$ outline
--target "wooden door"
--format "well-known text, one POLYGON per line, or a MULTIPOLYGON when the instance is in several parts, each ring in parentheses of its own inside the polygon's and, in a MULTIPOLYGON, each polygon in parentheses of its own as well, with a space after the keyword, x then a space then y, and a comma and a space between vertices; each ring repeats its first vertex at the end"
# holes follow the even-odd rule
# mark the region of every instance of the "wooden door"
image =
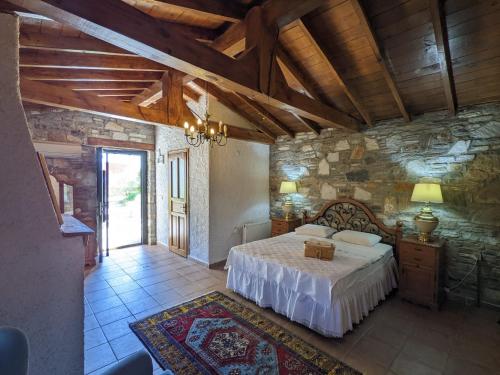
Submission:
POLYGON ((172 151, 168 153, 169 192, 169 197, 168 201, 169 207, 169 249, 173 252, 182 256, 187 257, 189 249, 189 226, 188 203, 188 148, 182 150, 172 151))

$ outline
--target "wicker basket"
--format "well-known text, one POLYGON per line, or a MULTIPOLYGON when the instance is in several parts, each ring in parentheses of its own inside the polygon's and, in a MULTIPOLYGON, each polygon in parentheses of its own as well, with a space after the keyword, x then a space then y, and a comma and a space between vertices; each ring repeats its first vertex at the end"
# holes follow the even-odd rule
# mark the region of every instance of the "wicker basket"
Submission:
POLYGON ((305 257, 309 257, 318 259, 323 260, 333 260, 334 255, 335 251, 335 245, 331 243, 327 242, 315 241, 304 241, 304 253, 305 257))

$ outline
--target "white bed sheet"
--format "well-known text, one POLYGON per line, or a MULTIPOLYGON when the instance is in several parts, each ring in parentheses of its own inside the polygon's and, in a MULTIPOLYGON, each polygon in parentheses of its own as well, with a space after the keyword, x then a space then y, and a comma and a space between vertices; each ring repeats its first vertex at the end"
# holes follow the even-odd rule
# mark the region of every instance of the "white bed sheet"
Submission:
POLYGON ((253 300, 262 307, 271 307, 276 311, 325 335, 339 337, 361 320, 397 285, 397 270, 391 246, 380 243, 373 247, 369 247, 326 239, 321 240, 335 243, 336 249, 333 261, 325 261, 303 257, 303 242, 314 237, 290 233, 285 235, 233 247, 230 252, 226 265, 228 272, 227 287, 253 300))

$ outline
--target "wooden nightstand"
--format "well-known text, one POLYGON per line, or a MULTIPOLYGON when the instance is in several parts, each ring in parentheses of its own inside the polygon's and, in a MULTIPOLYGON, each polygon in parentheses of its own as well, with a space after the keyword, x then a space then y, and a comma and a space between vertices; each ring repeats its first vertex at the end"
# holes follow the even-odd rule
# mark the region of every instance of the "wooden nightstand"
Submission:
POLYGON ((426 243, 418 241, 417 236, 408 236, 401 239, 399 254, 399 267, 400 281, 399 292, 401 297, 412 302, 428 306, 432 309, 439 309, 441 303, 444 297, 443 282, 444 284, 444 257, 446 240, 434 237, 433 242, 426 243))
POLYGON ((272 218, 272 233, 271 233, 273 237, 276 236, 288 233, 293 231, 298 227, 302 225, 302 219, 300 218, 296 218, 289 220, 288 220, 281 218, 272 218))

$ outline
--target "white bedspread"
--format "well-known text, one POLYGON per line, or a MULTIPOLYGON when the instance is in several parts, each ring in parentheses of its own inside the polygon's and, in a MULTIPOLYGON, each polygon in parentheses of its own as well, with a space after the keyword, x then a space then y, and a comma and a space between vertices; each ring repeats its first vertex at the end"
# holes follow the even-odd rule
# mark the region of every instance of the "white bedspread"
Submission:
POLYGON ((335 243, 336 248, 333 262, 304 257, 304 241, 317 238, 289 233, 284 235, 257 241, 233 247, 229 253, 226 268, 233 266, 243 270, 265 280, 284 284, 288 288, 308 295, 318 303, 330 306, 334 299, 342 297, 352 284, 361 276, 358 272, 386 256, 392 250, 391 246, 380 243, 373 247, 369 247, 321 238, 321 241, 335 243))
POLYGON ((226 265, 229 270, 227 286, 264 307, 270 307, 296 321, 329 336, 342 336, 345 331, 352 329, 353 323, 358 323, 392 288, 396 287, 396 266, 391 246, 379 243, 374 248, 321 238, 321 240, 335 243, 336 249, 333 261, 326 261, 304 257, 303 241, 316 238, 289 233, 285 235, 236 246, 231 249, 226 265))

